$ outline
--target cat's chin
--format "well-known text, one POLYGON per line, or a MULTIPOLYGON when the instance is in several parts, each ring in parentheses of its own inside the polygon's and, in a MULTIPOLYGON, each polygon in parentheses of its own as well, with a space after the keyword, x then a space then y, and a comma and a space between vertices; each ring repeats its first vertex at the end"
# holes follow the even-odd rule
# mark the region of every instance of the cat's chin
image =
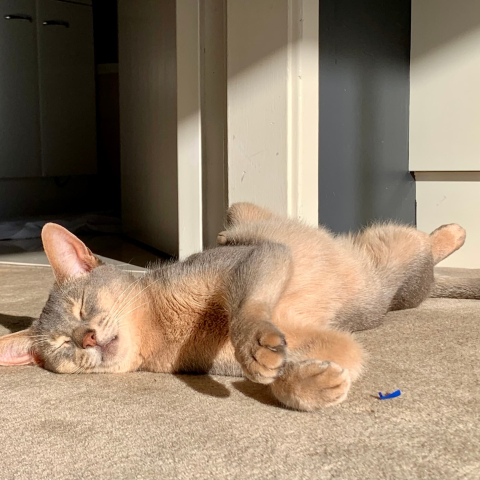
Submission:
POLYGON ((119 348, 119 338, 118 333, 116 336, 112 337, 112 339, 108 341, 108 343, 103 346, 101 351, 102 355, 102 361, 108 361, 108 360, 113 358, 118 354, 119 348))
POLYGON ((101 360, 98 364, 90 373, 122 373, 135 370, 132 366, 131 344, 127 341, 126 343, 124 335, 122 340, 118 334, 102 347, 101 356, 101 360))

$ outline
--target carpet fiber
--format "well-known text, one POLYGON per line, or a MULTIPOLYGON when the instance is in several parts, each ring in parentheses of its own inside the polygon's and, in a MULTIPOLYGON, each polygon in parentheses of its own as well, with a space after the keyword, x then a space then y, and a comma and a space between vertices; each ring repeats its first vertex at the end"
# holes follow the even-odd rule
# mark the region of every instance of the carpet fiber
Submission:
MULTIPOLYGON (((382 327, 357 335, 370 354, 366 374, 353 388, 347 401, 339 406, 315 413, 294 412, 279 407, 264 387, 236 378, 197 376, 178 376, 144 373, 72 376, 52 374, 35 367, 0 368, 0 479, 190 479, 367 479, 480 479, 480 431, 478 427, 480 407, 480 301, 431 299, 415 310, 389 313, 382 327), (378 391, 389 392, 402 389, 401 397, 389 400, 378 400, 378 391)), ((23 328, 41 311, 54 277, 47 267, 0 266, 0 335, 23 328)), ((458 271, 463 275, 480 276, 480 271, 458 271)), ((456 273, 445 268, 442 273, 456 273)))

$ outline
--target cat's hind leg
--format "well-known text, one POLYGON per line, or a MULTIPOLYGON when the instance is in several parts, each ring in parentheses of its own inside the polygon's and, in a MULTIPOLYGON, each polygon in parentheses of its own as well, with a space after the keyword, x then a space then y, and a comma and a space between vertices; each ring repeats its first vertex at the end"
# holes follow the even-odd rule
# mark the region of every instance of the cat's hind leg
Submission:
POLYGON ((226 224, 227 230, 220 232, 217 237, 217 245, 246 244, 256 243, 258 239, 256 231, 256 227, 258 223, 269 221, 275 217, 275 213, 251 203, 245 202, 233 204, 228 210, 226 224))
POLYGON ((273 395, 283 404, 291 408, 306 411, 310 411, 338 404, 345 400, 352 384, 360 375, 363 363, 363 350, 350 334, 344 332, 332 330, 296 331, 291 336, 287 333, 286 337, 289 345, 287 359, 282 375, 273 382, 270 386, 273 395))
POLYGON ((393 223, 382 225, 373 225, 353 237, 353 243, 367 258, 381 286, 380 292, 382 303, 387 305, 389 310, 395 310, 415 307, 428 297, 434 280, 433 268, 434 262, 430 236, 412 227, 393 223))
POLYGON ((354 242, 368 252, 377 273, 381 280, 386 295, 393 295, 391 301, 389 309, 394 310, 415 308, 429 296, 434 282, 434 266, 462 246, 465 240, 465 232, 463 228, 455 224, 445 225, 437 229, 429 235, 412 227, 393 224, 372 226, 359 234, 354 238, 354 242))
POLYGON ((292 263, 290 250, 285 245, 266 242, 252 248, 247 257, 240 262, 232 272, 225 293, 230 318, 229 325, 230 338, 235 351, 235 357, 240 364, 246 377, 255 382, 267 384, 272 382, 280 375, 284 365, 286 356, 286 344, 283 332, 272 323, 272 314, 291 277, 292 263))
POLYGON ((466 236, 465 230, 459 224, 450 224, 439 227, 430 234, 430 238, 433 257, 435 265, 446 258, 460 248, 464 244, 466 236))
POLYGON ((239 202, 231 205, 227 212, 227 219, 226 224, 228 228, 236 226, 243 223, 256 222, 268 220, 274 217, 274 213, 264 208, 248 202, 239 202))
POLYGON ((403 273, 403 280, 396 293, 391 303, 390 310, 397 310, 417 307, 421 303, 430 295, 434 282, 434 266, 460 248, 465 243, 465 230, 457 224, 450 224, 441 226, 429 235, 416 230, 409 235, 410 242, 416 243, 417 254, 412 256, 411 260, 405 263, 406 267, 403 273))

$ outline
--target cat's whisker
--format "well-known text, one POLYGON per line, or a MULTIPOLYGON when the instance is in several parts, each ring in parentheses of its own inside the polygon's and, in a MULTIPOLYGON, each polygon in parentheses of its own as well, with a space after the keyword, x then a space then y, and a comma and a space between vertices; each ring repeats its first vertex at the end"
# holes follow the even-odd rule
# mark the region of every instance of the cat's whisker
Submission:
POLYGON ((136 298, 142 293, 149 288, 150 288, 155 284, 162 279, 160 276, 159 278, 150 283, 139 292, 116 314, 118 315, 122 314, 127 307, 131 306, 131 305, 136 298))
POLYGON ((116 319, 115 324, 116 326, 120 320, 134 311, 143 306, 148 304, 150 302, 145 302, 140 305, 132 309, 124 314, 120 317, 116 319))
POLYGON ((84 372, 85 370, 85 368, 81 366, 80 365, 77 369, 72 372, 72 374, 79 374, 84 372))
MULTIPOLYGON (((110 310, 104 320, 108 320, 113 310, 117 304, 122 298, 126 291, 130 289, 133 289, 135 285, 139 283, 142 280, 143 276, 141 276, 126 287, 117 299, 112 306, 110 310)), ((115 312, 112 316, 114 318, 117 312, 118 311, 115 311, 115 312)), ((123 306, 123 302, 119 307, 123 306)), ((128 297, 124 300, 128 299, 128 297)))
POLYGON ((128 297, 128 295, 124 300, 123 298, 126 292, 130 290, 131 292, 135 286, 141 279, 136 279, 129 284, 121 293, 117 298, 113 304, 109 311, 105 317, 100 323, 100 325, 104 325, 108 328, 109 323, 115 316, 117 312, 122 306, 124 302, 128 297), (120 306, 119 304, 115 311, 114 309, 120 301, 120 306))
POLYGON ((129 294, 125 299, 125 300, 122 305, 118 308, 113 317, 115 318, 122 313, 125 309, 129 307, 133 302, 146 287, 136 294, 131 298, 131 296, 135 293, 133 290, 129 292, 129 294))
POLYGON ((30 336, 29 338, 31 339, 32 343, 41 342, 47 342, 50 337, 47 335, 36 335, 34 336, 30 336))
POLYGON ((62 346, 63 348, 63 344, 60 345, 54 349, 51 353, 53 354, 57 352, 62 346))
POLYGON ((121 318, 126 309, 134 305, 139 301, 142 299, 137 299, 139 300, 135 300, 129 301, 127 305, 123 308, 118 311, 115 316, 114 315, 109 323, 107 327, 111 327, 117 324, 119 318, 121 318))
POLYGON ((118 332, 120 328, 126 324, 127 324, 127 320, 126 318, 122 320, 114 323, 113 325, 112 323, 112 327, 116 327, 116 332, 118 332))
MULTIPOLYGON (((145 278, 145 273, 133 282, 122 292, 122 296, 128 290, 129 290, 128 294, 123 300, 120 305, 117 306, 117 308, 113 314, 110 314, 113 308, 110 310, 109 315, 105 318, 106 322, 106 328, 109 328, 114 322, 116 317, 124 311, 124 309, 128 307, 133 299, 130 298, 133 293, 135 292, 134 288, 145 278)), ((137 294, 136 296, 132 298, 136 298, 137 294)))

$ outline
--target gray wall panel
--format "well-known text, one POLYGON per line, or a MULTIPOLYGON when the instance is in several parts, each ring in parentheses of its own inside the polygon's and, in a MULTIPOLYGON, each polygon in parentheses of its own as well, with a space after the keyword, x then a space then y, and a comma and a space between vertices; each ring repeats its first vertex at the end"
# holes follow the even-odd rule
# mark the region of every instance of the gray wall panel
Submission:
POLYGON ((410 0, 320 0, 320 75, 319 170, 319 221, 336 232, 351 231, 374 220, 395 220, 415 224, 415 183, 408 170, 409 66, 410 60, 410 0))

